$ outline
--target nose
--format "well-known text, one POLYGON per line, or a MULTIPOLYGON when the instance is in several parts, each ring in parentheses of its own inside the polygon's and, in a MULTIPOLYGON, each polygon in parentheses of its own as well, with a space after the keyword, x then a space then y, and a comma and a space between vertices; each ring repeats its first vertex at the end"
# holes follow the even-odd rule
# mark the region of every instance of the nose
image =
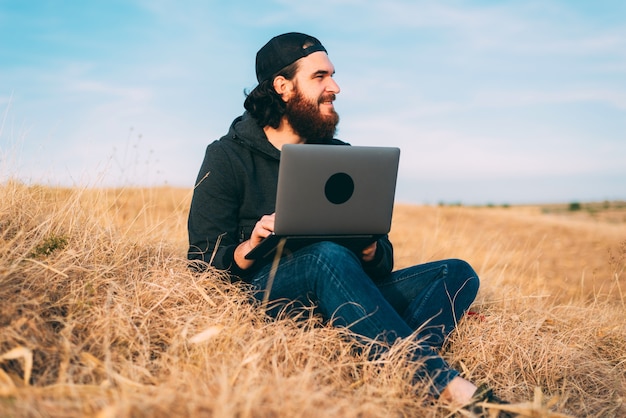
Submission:
POLYGON ((329 77, 329 82, 326 88, 327 91, 334 94, 338 94, 340 92, 340 88, 336 81, 333 78, 329 77))

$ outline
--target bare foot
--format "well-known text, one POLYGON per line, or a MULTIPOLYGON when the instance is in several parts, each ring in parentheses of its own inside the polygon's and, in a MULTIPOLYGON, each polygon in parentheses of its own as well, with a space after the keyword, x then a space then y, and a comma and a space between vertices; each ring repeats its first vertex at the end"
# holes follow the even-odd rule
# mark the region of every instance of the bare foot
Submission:
POLYGON ((458 376, 457 375, 446 387, 439 397, 441 401, 457 405, 465 405, 469 403, 477 389, 475 385, 467 380, 458 376))

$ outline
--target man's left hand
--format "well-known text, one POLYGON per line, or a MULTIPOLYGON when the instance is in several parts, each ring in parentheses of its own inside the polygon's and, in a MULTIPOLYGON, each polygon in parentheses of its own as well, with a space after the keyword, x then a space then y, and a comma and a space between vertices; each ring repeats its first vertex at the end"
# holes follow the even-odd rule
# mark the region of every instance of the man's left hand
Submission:
POLYGON ((377 248, 377 243, 375 242, 364 249, 363 250, 361 256, 363 261, 368 262, 373 260, 375 256, 377 248))

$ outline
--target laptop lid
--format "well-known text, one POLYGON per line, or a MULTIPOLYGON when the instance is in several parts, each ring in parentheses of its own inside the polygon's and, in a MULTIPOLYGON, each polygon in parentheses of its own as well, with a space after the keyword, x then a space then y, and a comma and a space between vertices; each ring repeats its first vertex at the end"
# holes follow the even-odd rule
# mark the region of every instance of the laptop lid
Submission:
POLYGON ((389 147, 310 145, 283 145, 281 152, 276 203, 275 234, 280 236, 289 235, 336 235, 385 234, 389 232, 391 225, 400 152, 399 148, 389 147))
POLYGON ((391 147, 339 146, 324 145, 284 145, 281 152, 277 191, 275 225, 274 233, 266 238, 246 255, 247 260, 273 257, 280 245, 283 255, 314 242, 329 240, 343 245, 357 253, 390 230, 394 201, 400 149, 391 147))

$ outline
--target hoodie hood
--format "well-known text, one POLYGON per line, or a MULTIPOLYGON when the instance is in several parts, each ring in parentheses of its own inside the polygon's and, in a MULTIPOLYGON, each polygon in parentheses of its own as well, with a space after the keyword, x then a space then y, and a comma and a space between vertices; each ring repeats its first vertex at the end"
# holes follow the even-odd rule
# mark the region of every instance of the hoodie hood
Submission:
POLYGON ((231 125, 229 130, 228 137, 245 147, 253 151, 264 155, 273 159, 280 159, 280 151, 273 146, 269 141, 263 129, 258 124, 254 118, 246 111, 243 115, 236 118, 231 125))

